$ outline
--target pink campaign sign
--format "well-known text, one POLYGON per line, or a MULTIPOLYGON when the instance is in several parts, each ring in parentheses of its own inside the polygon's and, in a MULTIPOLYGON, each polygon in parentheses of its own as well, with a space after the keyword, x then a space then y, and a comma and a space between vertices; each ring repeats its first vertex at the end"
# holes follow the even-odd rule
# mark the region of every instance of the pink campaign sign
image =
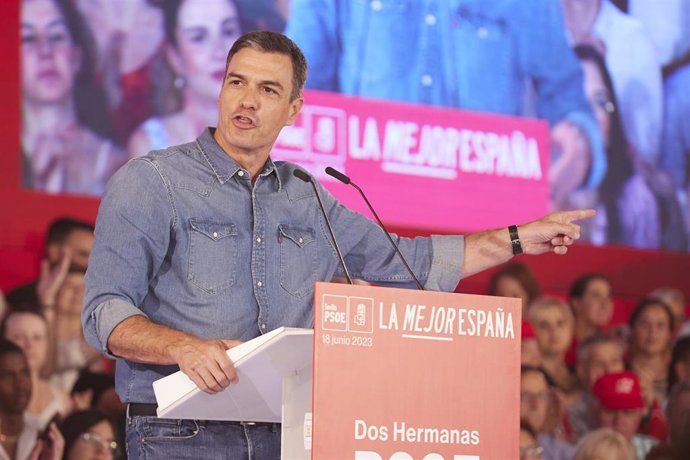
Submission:
POLYGON ((295 125, 284 128, 273 150, 273 159, 293 161, 307 168, 345 205, 355 210, 368 214, 358 194, 323 173, 326 166, 331 166, 346 174, 364 190, 384 222, 395 226, 432 229, 444 231, 474 230, 528 221, 549 211, 549 136, 548 125, 545 121, 418 105, 370 100, 322 92, 310 91, 305 93, 305 105, 295 125))
POLYGON ((341 284, 315 283, 312 459, 399 460, 477 460, 518 458, 521 305, 519 299, 341 284))

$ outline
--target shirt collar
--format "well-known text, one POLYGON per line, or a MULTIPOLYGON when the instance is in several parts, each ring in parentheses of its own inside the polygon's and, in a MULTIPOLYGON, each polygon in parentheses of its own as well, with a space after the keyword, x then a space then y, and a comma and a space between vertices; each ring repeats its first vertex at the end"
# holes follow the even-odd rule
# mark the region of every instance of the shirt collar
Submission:
MULTIPOLYGON (((213 136, 215 128, 208 127, 202 132, 197 139, 197 143, 203 156, 211 169, 222 185, 243 169, 218 145, 213 136)), ((276 191, 281 191, 282 187, 281 181, 275 164, 270 157, 269 157, 260 176, 268 176, 272 174, 275 178, 276 191)))

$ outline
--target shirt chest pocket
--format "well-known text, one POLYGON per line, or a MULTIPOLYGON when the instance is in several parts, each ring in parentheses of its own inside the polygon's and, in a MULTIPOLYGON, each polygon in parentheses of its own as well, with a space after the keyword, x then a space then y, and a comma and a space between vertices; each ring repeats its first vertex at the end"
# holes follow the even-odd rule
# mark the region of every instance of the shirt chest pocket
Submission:
POLYGON ((190 241, 188 275, 188 280, 197 287, 210 294, 215 294, 228 288, 235 283, 237 259, 237 228, 233 223, 223 222, 217 222, 191 218, 190 223, 190 241))
POLYGON ((295 297, 301 297, 311 293, 316 280, 317 266, 317 244, 314 228, 280 225, 278 229, 278 240, 280 248, 280 280, 282 288, 295 297))

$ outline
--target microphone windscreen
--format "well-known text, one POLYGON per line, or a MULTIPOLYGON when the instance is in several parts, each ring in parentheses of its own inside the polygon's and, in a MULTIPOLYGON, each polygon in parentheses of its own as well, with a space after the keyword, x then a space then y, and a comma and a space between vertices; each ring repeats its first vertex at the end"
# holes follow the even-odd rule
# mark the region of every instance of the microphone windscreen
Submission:
POLYGON ((333 168, 329 166, 330 167, 326 167, 325 172, 336 179, 347 185, 350 184, 351 180, 349 177, 333 168))
POLYGON ((305 182, 311 182, 311 176, 302 170, 300 169, 296 169, 294 170, 293 171, 293 175, 298 178, 305 182))

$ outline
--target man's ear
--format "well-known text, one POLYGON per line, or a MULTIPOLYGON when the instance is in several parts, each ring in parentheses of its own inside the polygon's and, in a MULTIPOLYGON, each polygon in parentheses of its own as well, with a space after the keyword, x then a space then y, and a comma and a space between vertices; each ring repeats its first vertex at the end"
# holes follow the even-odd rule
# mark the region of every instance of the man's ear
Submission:
POLYGON ((290 103, 290 111, 286 125, 292 125, 299 114, 303 106, 303 98, 300 96, 290 103))

